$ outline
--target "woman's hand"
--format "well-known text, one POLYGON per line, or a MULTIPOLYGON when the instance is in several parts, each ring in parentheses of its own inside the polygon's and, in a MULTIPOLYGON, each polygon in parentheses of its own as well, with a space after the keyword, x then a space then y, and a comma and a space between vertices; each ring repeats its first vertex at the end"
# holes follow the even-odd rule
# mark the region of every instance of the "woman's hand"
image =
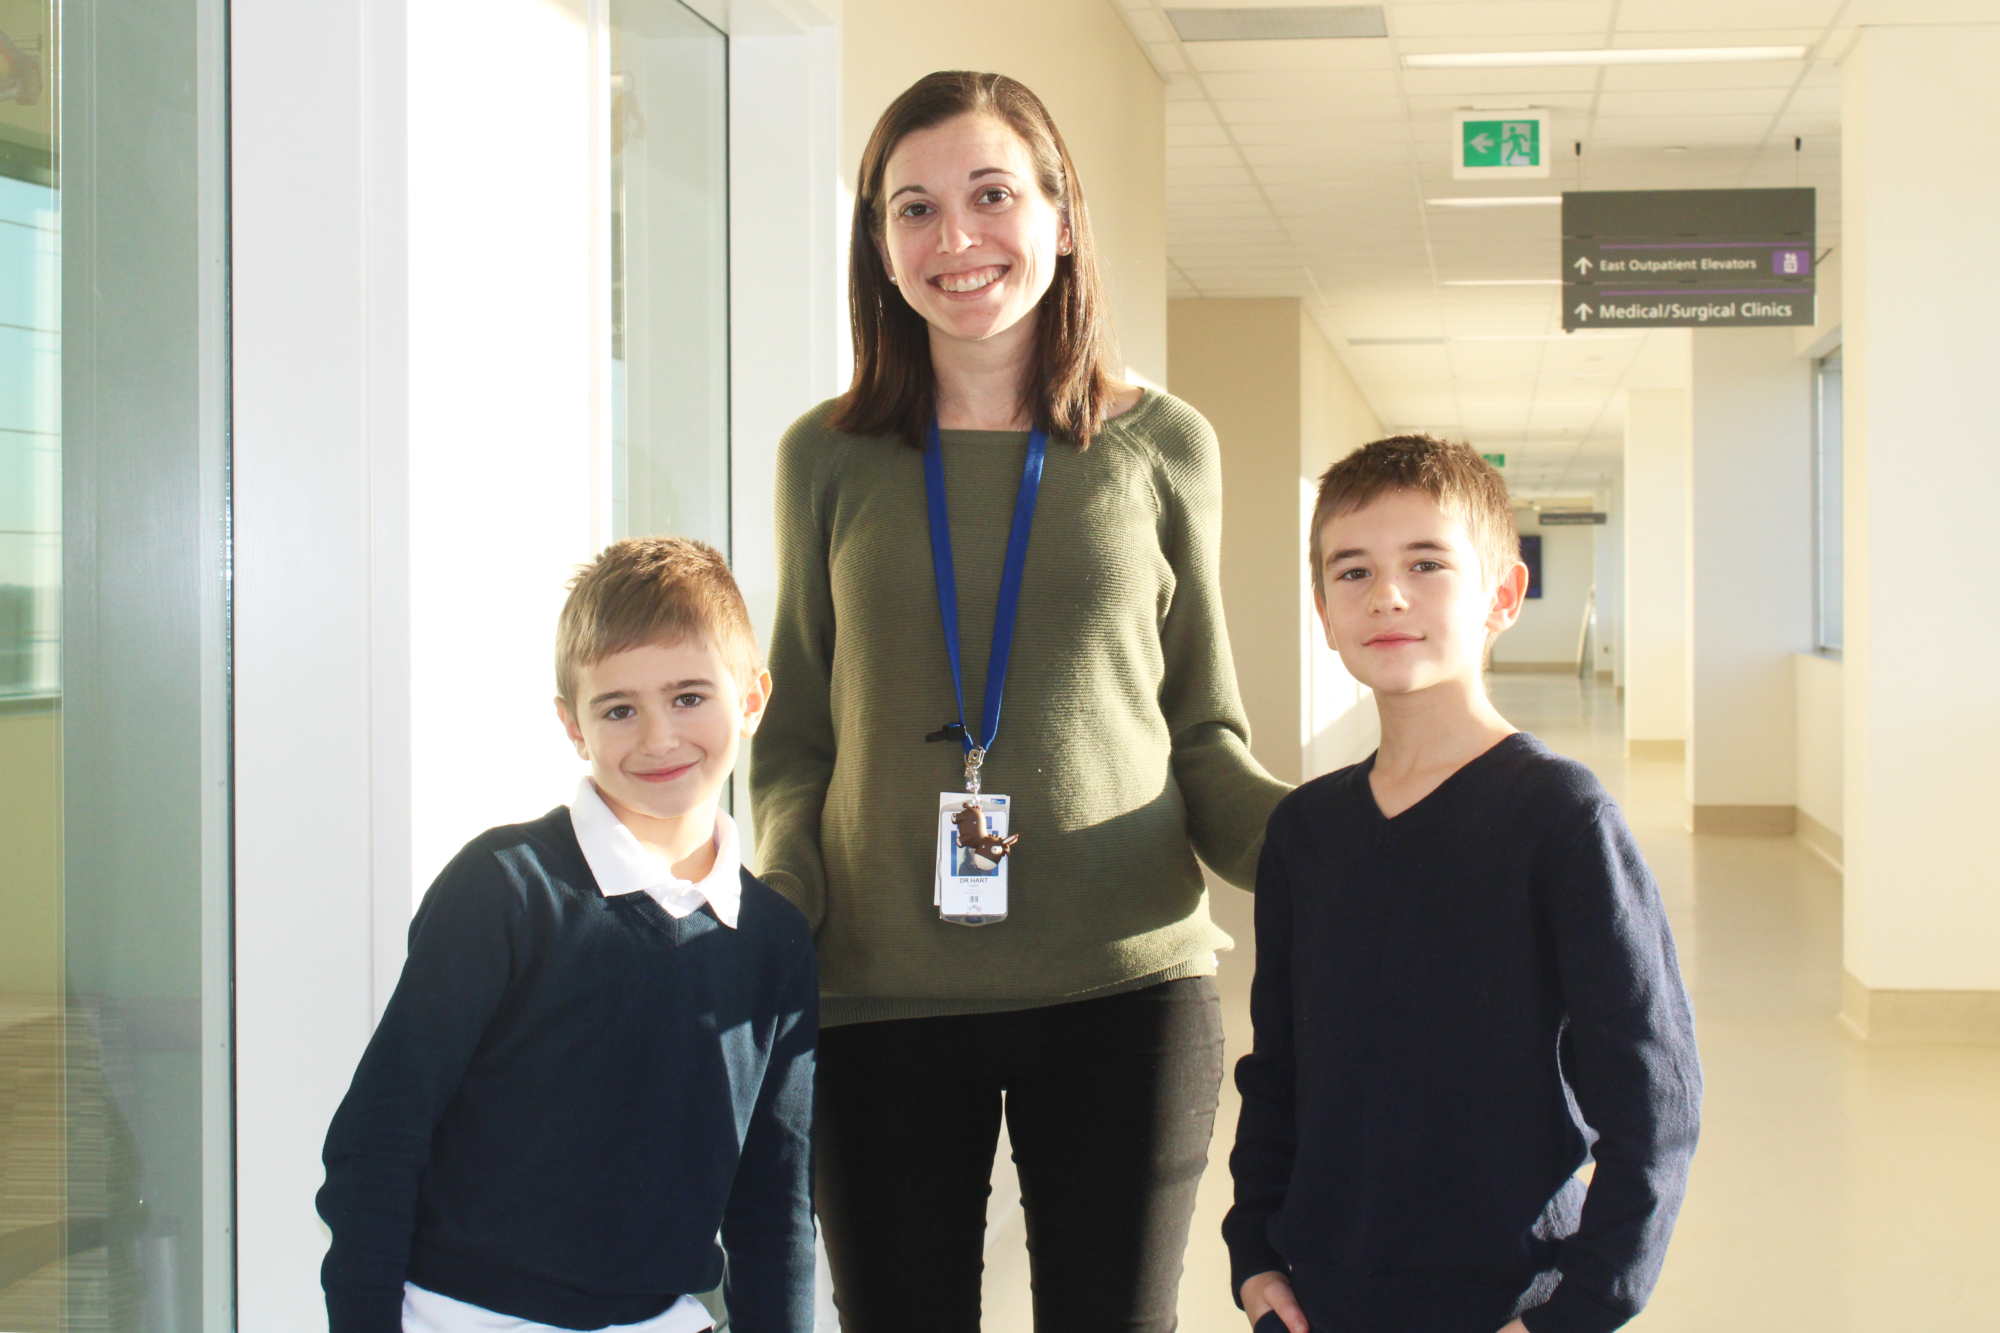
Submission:
MULTIPOLYGON (((1253 1327, 1267 1314, 1275 1311, 1290 1333, 1310 1333, 1308 1321, 1295 1297, 1285 1274, 1274 1270, 1252 1276, 1243 1283, 1240 1292, 1243 1308, 1253 1327)), ((1514 1333, 1511 1328, 1502 1333, 1514 1333)))

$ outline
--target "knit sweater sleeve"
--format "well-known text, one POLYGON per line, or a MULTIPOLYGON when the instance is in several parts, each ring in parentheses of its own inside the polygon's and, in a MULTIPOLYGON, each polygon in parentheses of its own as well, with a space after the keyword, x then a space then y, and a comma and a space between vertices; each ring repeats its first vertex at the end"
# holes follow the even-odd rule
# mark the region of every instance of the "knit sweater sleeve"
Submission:
POLYGON ((775 496, 776 544, 780 577, 769 655, 774 697, 753 744, 750 782, 759 859, 758 876, 798 906, 816 934, 826 912, 826 874, 820 846, 821 820, 837 757, 831 698, 835 626, 829 562, 830 533, 823 484, 829 440, 811 414, 790 427, 780 445, 775 496))
POLYGON ((733 1328, 745 1333, 810 1333, 814 1320, 814 1268, 811 1137, 817 1028, 818 983, 810 941, 799 923, 797 960, 734 1179, 720 1230, 727 1258, 725 1295, 733 1328))
POLYGON ((1541 890, 1568 1017, 1566 1071, 1584 1120, 1597 1135, 1592 1151, 1595 1167, 1576 1232, 1563 1240, 1557 1255, 1562 1278, 1550 1300, 1523 1315, 1531 1333, 1607 1333, 1639 1313, 1659 1275, 1697 1140, 1701 1083, 1691 1012, 1658 889, 1616 807, 1601 801, 1551 853, 1541 890))
POLYGON ((329 1129, 323 1155, 326 1179, 316 1204, 332 1235, 322 1270, 331 1333, 400 1333, 405 1274, 413 1240, 419 1187, 430 1156, 432 1138, 506 992, 514 962, 520 901, 493 852, 476 841, 454 858, 428 892, 410 926, 408 955, 400 979, 329 1129))
POLYGON ((1180 410, 1155 437, 1162 548, 1174 576, 1174 591, 1160 627, 1164 672, 1160 703, 1172 738, 1172 769, 1186 802, 1190 840, 1200 858, 1220 876, 1239 887, 1253 888, 1265 823, 1289 786, 1270 776, 1250 754, 1248 721, 1241 704, 1224 617, 1220 584, 1221 480, 1219 447, 1213 429, 1194 409, 1175 403, 1180 410))
POLYGON ((1253 1048, 1237 1063, 1236 1080, 1242 1099, 1234 1145, 1229 1160, 1235 1199, 1221 1226, 1230 1257, 1232 1291, 1240 1305, 1242 1284, 1256 1274, 1290 1269, 1268 1235, 1271 1222, 1284 1207, 1296 1152, 1296 1069, 1293 1028, 1291 891, 1280 855, 1267 841, 1260 856, 1254 913, 1256 955, 1251 997, 1253 1048))

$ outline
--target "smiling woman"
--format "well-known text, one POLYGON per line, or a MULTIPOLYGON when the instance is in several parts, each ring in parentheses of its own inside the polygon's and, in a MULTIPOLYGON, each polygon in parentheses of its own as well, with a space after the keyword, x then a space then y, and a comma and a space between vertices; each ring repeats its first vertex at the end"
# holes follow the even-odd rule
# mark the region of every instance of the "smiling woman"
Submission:
POLYGON ((1039 1331, 1174 1328, 1182 1254, 1215 1114, 1222 1064, 1214 953, 1231 942, 1211 921, 1197 852, 1222 878, 1248 885, 1268 814, 1285 790, 1251 759, 1217 587, 1220 456, 1209 424, 1179 400, 1121 382, 1076 169, 1044 105, 1019 82, 994 74, 938 73, 919 81, 885 111, 862 157, 850 265, 856 373, 848 393, 798 420, 781 445, 776 512, 781 580, 770 654, 776 690, 752 758, 761 876, 800 905, 815 929, 822 979, 816 1191, 843 1329, 978 1333, 986 1197, 1003 1112, 1022 1185, 1039 1331), (974 792, 1005 852, 982 863, 959 830, 980 828, 974 792))

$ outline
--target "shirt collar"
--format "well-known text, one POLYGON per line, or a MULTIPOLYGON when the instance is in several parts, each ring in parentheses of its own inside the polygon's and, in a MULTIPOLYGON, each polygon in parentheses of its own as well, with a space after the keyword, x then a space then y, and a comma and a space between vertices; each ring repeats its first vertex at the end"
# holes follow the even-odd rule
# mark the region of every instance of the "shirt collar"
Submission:
POLYGON ((676 918, 686 917, 706 902, 723 925, 736 928, 741 898, 741 861, 737 830, 728 812, 717 808, 715 836, 716 856, 709 874, 692 882, 675 877, 663 859, 646 849, 610 808, 587 775, 581 779, 569 812, 578 843, 601 892, 608 898, 644 891, 676 918))

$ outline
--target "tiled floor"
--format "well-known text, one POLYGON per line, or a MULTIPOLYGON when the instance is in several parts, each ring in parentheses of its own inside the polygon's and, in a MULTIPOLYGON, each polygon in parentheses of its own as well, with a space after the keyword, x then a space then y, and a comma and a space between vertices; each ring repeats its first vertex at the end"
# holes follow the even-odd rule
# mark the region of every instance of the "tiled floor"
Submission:
MULTIPOLYGON (((1624 759, 1618 708, 1610 692, 1563 677, 1500 676, 1493 694, 1503 713, 1559 750, 1589 763, 1625 810, 1668 901, 1697 1015, 1707 1086, 1703 1141, 1666 1271, 1648 1310, 1629 1327, 1642 1333, 1903 1333, 1989 1333, 2000 1328, 2000 1049, 1870 1046, 1849 1039, 1835 1021, 1840 981, 1840 881, 1832 869, 1791 839, 1689 835, 1683 827, 1681 765, 1624 759)), ((1246 1328, 1227 1291, 1227 1262, 1216 1230, 1230 1194, 1225 1158, 1237 1108, 1227 1085, 1194 1228, 1181 1298, 1182 1328, 1193 1333, 1235 1333, 1246 1328)), ((996 1178, 984 1321, 989 1333, 1029 1333, 1028 1273, 1010 1171, 996 1178)), ((1215 914, 1239 941, 1220 974, 1231 1058, 1248 1047, 1247 994, 1251 962, 1248 895, 1222 890, 1215 914)))

